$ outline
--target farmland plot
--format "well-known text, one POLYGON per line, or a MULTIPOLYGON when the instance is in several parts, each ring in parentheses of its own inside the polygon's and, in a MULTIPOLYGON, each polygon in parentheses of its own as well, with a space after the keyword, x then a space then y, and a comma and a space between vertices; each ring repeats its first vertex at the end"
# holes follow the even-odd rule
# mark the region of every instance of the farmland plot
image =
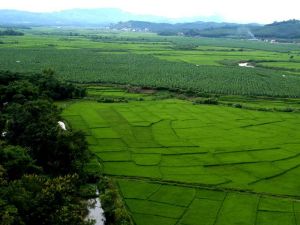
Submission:
POLYGON ((262 112, 221 106, 193 105, 188 102, 177 100, 152 101, 111 104, 101 104, 89 101, 83 101, 71 104, 63 111, 63 116, 73 127, 85 130, 91 149, 103 164, 105 174, 116 177, 122 194, 135 222, 142 225, 147 224, 201 224, 210 225, 257 224, 262 225, 277 224, 295 224, 299 217, 298 204, 300 182, 298 178, 300 173, 300 115, 296 113, 262 112))
POLYGON ((120 179, 118 182, 121 192, 132 214, 134 219, 137 224, 159 224, 204 225, 226 225, 230 224, 249 225, 257 224, 262 225, 278 224, 279 225, 297 225, 299 216, 299 201, 291 199, 285 199, 277 197, 265 196, 258 194, 240 193, 205 189, 189 187, 182 187, 151 182, 143 182, 136 180, 120 179))
MULTIPOLYGON (((240 68, 237 66, 218 66, 207 64, 196 65, 189 63, 163 60, 151 55, 145 54, 121 53, 109 53, 96 49, 58 49, 26 48, 22 49, 12 48, 0 49, 0 67, 4 70, 11 70, 19 72, 39 72, 46 68, 51 68, 57 71, 57 76, 62 79, 69 81, 83 83, 103 83, 131 85, 155 88, 192 90, 195 93, 203 93, 233 95, 285 97, 300 97, 300 76, 280 71, 260 68, 240 68)), ((215 56, 221 60, 228 58, 227 56, 215 56)), ((210 58, 210 55, 204 55, 205 58, 210 58)), ((235 60, 242 60, 239 56, 235 60)), ((180 52, 181 56, 185 52, 180 52)))

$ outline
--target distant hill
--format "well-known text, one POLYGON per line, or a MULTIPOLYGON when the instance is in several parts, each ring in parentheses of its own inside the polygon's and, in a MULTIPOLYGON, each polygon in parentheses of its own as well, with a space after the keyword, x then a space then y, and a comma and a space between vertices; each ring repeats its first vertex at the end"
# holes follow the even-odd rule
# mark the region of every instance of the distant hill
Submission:
POLYGON ((150 22, 136 21, 120 22, 111 26, 111 28, 123 30, 144 31, 148 31, 155 32, 161 35, 183 35, 188 36, 211 37, 219 38, 223 37, 230 38, 261 39, 273 39, 277 40, 284 39, 300 39, 300 21, 296 20, 288 20, 290 21, 276 22, 267 25, 251 24, 221 23, 209 22, 175 23, 177 24, 165 23, 154 23, 150 22))
POLYGON ((79 9, 65 10, 57 12, 43 13, 38 13, 22 11, 12 10, 0 10, 0 25, 77 25, 81 26, 92 25, 99 25, 115 23, 127 21, 134 20, 165 23, 186 22, 199 20, 220 22, 223 19, 217 16, 205 17, 195 17, 175 19, 171 19, 163 17, 147 15, 138 15, 131 13, 125 12, 119 9, 111 8, 103 8, 99 9, 79 9))
POLYGON ((120 22, 111 26, 111 28, 122 30, 148 31, 155 32, 161 35, 176 35, 180 34, 181 35, 192 36, 215 37, 233 37, 246 38, 250 39, 255 38, 250 29, 258 28, 262 25, 254 24, 243 24, 229 23, 203 22, 181 23, 172 24, 168 23, 155 23, 139 21, 129 21, 127 22, 120 22))
POLYGON ((127 22, 120 22, 111 26, 112 28, 119 29, 127 29, 144 30, 148 30, 154 32, 172 32, 170 31, 178 32, 182 32, 187 30, 194 29, 202 30, 207 29, 218 28, 226 26, 234 26, 238 24, 228 23, 206 22, 200 21, 196 22, 182 23, 177 23, 173 24, 169 23, 156 23, 140 21, 129 21, 127 22))
POLYGON ((155 32, 161 35, 182 35, 189 36, 212 37, 242 38, 251 39, 259 38, 260 39, 300 39, 300 20, 292 20, 280 22, 275 22, 264 26, 257 24, 246 24, 228 23, 222 22, 222 18, 217 16, 205 17, 195 17, 175 19, 148 15, 138 15, 122 11, 123 10, 112 8, 102 8, 100 9, 76 9, 45 13, 39 13, 11 10, 0 10, 0 26, 17 26, 51 25, 62 26, 66 25, 77 26, 86 26, 109 27, 113 29, 139 31, 148 31, 155 32))
POLYGON ((300 20, 288 20, 290 21, 276 22, 262 26, 257 25, 253 24, 243 25, 229 26, 225 26, 217 28, 207 29, 200 31, 198 31, 197 35, 208 37, 237 37, 255 39, 255 38, 260 39, 273 39, 277 40, 288 39, 300 39, 300 20))
POLYGON ((272 39, 270 38, 279 39, 296 39, 300 38, 300 21, 298 20, 288 20, 290 21, 277 22, 271 23, 273 24, 266 25, 262 27, 254 29, 253 32, 257 37, 267 39, 265 38, 272 39))
POLYGON ((57 12, 43 13, 38 13, 21 11, 13 10, 0 10, 0 24, 5 25, 5 24, 12 25, 18 24, 19 25, 80 25, 78 26, 87 25, 100 25, 114 23, 136 19, 155 22, 159 22, 165 19, 161 17, 151 16, 142 16, 129 13, 123 11, 118 9, 104 8, 102 9, 80 9, 66 10, 57 12))

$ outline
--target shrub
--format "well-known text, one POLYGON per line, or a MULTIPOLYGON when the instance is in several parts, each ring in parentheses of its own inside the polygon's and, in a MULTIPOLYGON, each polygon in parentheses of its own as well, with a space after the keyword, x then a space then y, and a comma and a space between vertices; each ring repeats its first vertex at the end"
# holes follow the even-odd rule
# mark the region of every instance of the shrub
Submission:
POLYGON ((194 102, 194 104, 207 104, 214 105, 218 105, 218 100, 215 98, 207 98, 205 99, 196 99, 194 102))

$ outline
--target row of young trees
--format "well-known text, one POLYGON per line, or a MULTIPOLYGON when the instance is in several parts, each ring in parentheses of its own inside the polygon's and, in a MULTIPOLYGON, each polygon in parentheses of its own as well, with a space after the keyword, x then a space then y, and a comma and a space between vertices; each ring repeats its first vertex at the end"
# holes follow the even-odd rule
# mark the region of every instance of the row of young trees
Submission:
POLYGON ((61 82, 53 77, 53 71, 47 69, 43 74, 25 75, 8 72, 0 72, 0 196, 0 225, 24 225, 47 224, 82 225, 92 224, 92 221, 85 221, 86 206, 79 196, 79 185, 85 182, 85 175, 82 168, 89 158, 89 154, 84 134, 81 132, 61 129, 58 123, 61 119, 59 110, 52 101, 84 96, 86 91, 71 84, 61 82))

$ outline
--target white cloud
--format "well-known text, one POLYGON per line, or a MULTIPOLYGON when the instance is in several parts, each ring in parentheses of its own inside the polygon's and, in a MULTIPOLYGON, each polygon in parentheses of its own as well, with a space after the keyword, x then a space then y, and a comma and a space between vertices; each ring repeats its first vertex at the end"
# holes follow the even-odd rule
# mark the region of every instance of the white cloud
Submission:
POLYGON ((40 11, 57 11, 65 9, 82 8, 95 8, 112 7, 121 9, 138 14, 148 14, 168 17, 173 18, 199 16, 208 16, 217 15, 223 17, 226 21, 243 22, 255 22, 268 23, 275 20, 279 21, 293 18, 300 19, 300 15, 298 11, 300 7, 300 0, 294 0, 277 1, 273 0, 250 0, 252 1, 233 0, 158 0, 77 0, 0 0, 0 8, 5 9, 15 9, 39 12, 40 11))

